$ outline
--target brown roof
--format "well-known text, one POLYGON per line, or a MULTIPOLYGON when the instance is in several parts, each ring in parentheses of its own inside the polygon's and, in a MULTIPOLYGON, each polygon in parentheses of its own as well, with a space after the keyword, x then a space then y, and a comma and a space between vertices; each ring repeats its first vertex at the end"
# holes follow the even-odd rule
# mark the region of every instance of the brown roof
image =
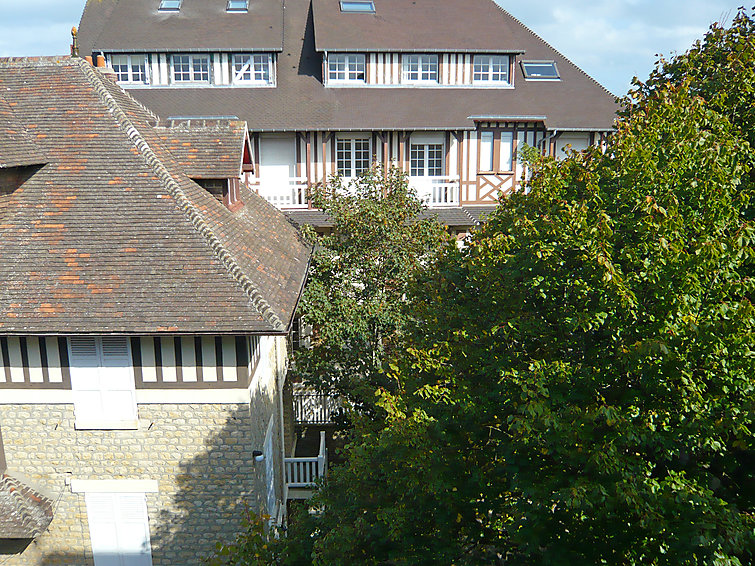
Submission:
POLYGON ((250 151, 247 124, 241 120, 198 121, 187 120, 168 127, 156 127, 155 130, 186 174, 193 179, 234 178, 241 174, 245 149, 250 151))
POLYGON ((174 52, 207 51, 281 51, 283 34, 282 21, 283 6, 281 0, 249 0, 249 12, 226 12, 227 0, 183 0, 180 11, 158 11, 160 0, 88 0, 81 20, 79 33, 81 55, 89 54, 93 51, 143 52, 148 51, 174 52))
MULTIPOLYGON (((321 56, 315 51, 316 28, 329 30, 325 37, 349 44, 351 31, 338 32, 317 12, 327 3, 329 11, 338 4, 338 0, 315 0, 315 17, 313 21, 309 0, 286 0, 284 49, 278 59, 277 88, 206 87, 202 88, 152 87, 131 90, 133 95, 163 118, 174 116, 224 116, 232 114, 247 122, 251 131, 433 130, 474 129, 474 117, 544 120, 549 129, 580 129, 609 131, 612 127, 617 107, 614 96, 511 16, 489 0, 443 0, 414 0, 418 6, 424 6, 428 21, 435 22, 434 10, 428 8, 430 3, 443 13, 452 9, 465 13, 454 20, 458 41, 454 49, 472 49, 471 43, 461 43, 461 37, 476 37, 477 20, 488 18, 510 33, 498 33, 499 49, 513 49, 508 39, 515 40, 516 48, 526 52, 525 59, 556 60, 562 81, 526 81, 517 63, 513 89, 463 88, 446 87, 432 88, 390 87, 340 88, 323 86, 321 56)), ((357 21, 375 21, 374 31, 383 29, 378 21, 387 7, 407 4, 402 0, 376 1, 377 15, 339 14, 339 18, 353 18, 357 21)), ((425 50, 436 50, 444 46, 441 33, 422 39, 425 50)), ((189 32, 185 34, 183 46, 199 48, 203 43, 189 32)), ((409 30, 421 36, 431 25, 418 26, 406 25, 403 36, 408 38, 409 30)), ((477 48, 492 51, 491 36, 487 34, 477 48)), ((175 24, 177 30, 191 29, 190 24, 175 24)), ((280 0, 266 0, 280 6, 280 0)))
POLYGON ((316 49, 320 51, 401 52, 460 52, 515 53, 523 51, 523 45, 527 43, 526 30, 492 1, 488 0, 441 1, 437 0, 375 0, 376 13, 341 13, 339 0, 312 0, 314 17, 316 49))
POLYGON ((82 60, 20 60, 0 60, 0 89, 18 119, 34 137, 35 142, 50 161, 20 187, 0 214, 0 323, 0 333, 247 333, 284 333, 291 321, 305 278, 310 250, 284 216, 248 188, 242 191, 243 208, 234 214, 188 177, 150 124, 152 114, 82 60))
POLYGON ((15 116, 11 107, 0 94, 0 168, 19 167, 46 163, 47 159, 43 154, 39 147, 32 139, 26 129, 15 116))
POLYGON ((0 539, 31 539, 37 537, 45 531, 53 519, 53 504, 51 500, 18 480, 6 474, 0 474, 0 539))

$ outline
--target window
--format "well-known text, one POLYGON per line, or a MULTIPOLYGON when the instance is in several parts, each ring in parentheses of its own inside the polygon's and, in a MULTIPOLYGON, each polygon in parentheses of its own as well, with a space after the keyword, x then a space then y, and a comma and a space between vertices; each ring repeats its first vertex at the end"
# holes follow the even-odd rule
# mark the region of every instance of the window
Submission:
POLYGON ((375 7, 373 1, 350 1, 342 0, 340 3, 341 12, 352 13, 375 13, 375 7))
POLYGON ((522 61, 521 63, 524 75, 526 79, 535 80, 560 80, 560 76, 554 61, 522 61))
POLYGON ((128 83, 148 84, 147 65, 147 59, 146 55, 113 55, 110 57, 111 65, 117 76, 119 82, 128 83))
POLYGON ((473 80, 477 83, 509 84, 509 56, 505 55, 500 56, 476 55, 473 60, 473 80))
POLYGON ((248 0, 228 0, 227 11, 232 12, 248 12, 248 0))
POLYGON ((330 54, 328 57, 328 78, 329 82, 365 82, 365 54, 330 54))
POLYGON ((161 0, 159 7, 159 10, 164 11, 179 11, 183 0, 161 0))
POLYGON ((410 176, 428 176, 439 177, 443 175, 443 144, 411 144, 410 153, 410 176))
POLYGON ((513 132, 500 132, 500 134, 493 131, 482 131, 480 134, 480 157, 479 172, 508 172, 513 170, 513 132), (500 142, 499 149, 499 155, 495 154, 496 140, 500 142))
POLYGON ((437 55, 404 55, 402 59, 403 75, 403 81, 407 83, 428 82, 438 82, 438 59, 437 55))
POLYGON ((93 557, 96 566, 114 566, 118 565, 139 566, 152 566, 151 546, 145 493, 85 493, 85 498, 93 557))
POLYGON ((233 80, 234 84, 254 83, 263 84, 271 84, 271 65, 272 59, 269 54, 264 53, 262 54, 234 54, 232 62, 233 66, 233 80))
POLYGON ((336 140, 336 152, 337 170, 339 175, 345 178, 351 178, 356 177, 368 170, 370 166, 370 140, 367 138, 340 138, 336 140))
POLYGON ((210 60, 208 55, 172 55, 172 64, 173 82, 200 82, 209 83, 210 79, 210 60))
POLYGON ((129 340, 124 337, 71 337, 69 341, 69 361, 75 413, 75 425, 77 429, 137 429, 137 409, 132 361, 129 340))

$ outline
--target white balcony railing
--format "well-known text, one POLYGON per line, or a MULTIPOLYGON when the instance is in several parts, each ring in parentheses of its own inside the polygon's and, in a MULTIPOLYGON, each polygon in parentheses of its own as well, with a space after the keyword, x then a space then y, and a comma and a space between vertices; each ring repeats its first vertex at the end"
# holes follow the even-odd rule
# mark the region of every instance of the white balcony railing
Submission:
POLYGON ((294 411, 296 424, 303 425, 324 425, 333 424, 333 417, 340 407, 339 399, 335 396, 301 388, 294 391, 294 411))
POLYGON ((320 438, 319 455, 311 457, 293 457, 284 459, 286 482, 288 488, 312 488, 317 479, 326 475, 327 471, 327 457, 326 436, 325 431, 320 431, 320 438))
POLYGON ((419 199, 423 201, 428 207, 435 207, 454 206, 459 205, 460 186, 458 177, 420 176, 409 178, 410 185, 414 188, 419 199))
POLYGON ((267 180, 261 179, 258 189, 260 195, 272 204, 278 208, 308 208, 307 195, 307 182, 305 178, 297 177, 287 179, 267 180))

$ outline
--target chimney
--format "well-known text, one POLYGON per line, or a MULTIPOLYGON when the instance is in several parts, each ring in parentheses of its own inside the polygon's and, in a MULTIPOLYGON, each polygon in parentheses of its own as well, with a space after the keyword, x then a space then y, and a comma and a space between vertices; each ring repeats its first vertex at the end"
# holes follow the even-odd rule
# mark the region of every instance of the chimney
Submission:
POLYGON ((105 67, 105 59, 104 55, 101 54, 96 56, 96 67, 101 68, 105 67))
POLYGON ((71 52, 71 57, 79 57, 79 51, 77 34, 78 34, 76 27, 72 27, 71 32, 72 37, 71 52))

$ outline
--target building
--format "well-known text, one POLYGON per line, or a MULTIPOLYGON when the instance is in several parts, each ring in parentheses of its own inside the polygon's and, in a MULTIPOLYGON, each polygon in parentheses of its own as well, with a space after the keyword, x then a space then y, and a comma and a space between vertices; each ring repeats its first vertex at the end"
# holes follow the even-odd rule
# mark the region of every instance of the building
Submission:
POLYGON ((309 209, 306 189, 337 173, 349 180, 373 164, 398 167, 409 175, 411 184, 442 221, 462 232, 474 224, 496 203, 498 196, 516 189, 524 172, 517 153, 524 143, 558 157, 566 146, 579 150, 599 142, 611 131, 616 105, 611 94, 491 0, 104 0, 86 4, 79 31, 79 52, 113 68, 121 85, 165 120, 232 115, 249 123, 255 167, 251 185, 264 197, 298 221, 327 225, 325 216, 309 209))
POLYGON ((83 59, 0 59, 0 281, 0 546, 2 565, 128 566, 194 564, 220 540, 232 538, 239 531, 243 505, 278 516, 286 498, 283 476, 286 437, 291 435, 284 425, 288 338, 308 267, 310 248, 281 213, 241 182, 251 171, 251 144, 245 124, 224 120, 182 122, 155 128, 156 117, 83 59))

